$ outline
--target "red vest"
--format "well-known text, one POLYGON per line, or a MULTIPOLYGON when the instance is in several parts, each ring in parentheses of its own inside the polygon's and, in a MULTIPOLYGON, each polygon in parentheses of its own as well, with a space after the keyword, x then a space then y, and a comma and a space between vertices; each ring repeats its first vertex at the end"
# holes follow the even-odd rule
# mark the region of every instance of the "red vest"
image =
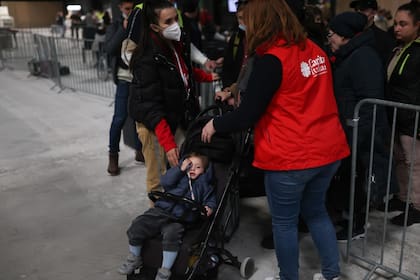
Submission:
POLYGON ((264 54, 270 54, 275 56, 281 61, 283 70, 282 81, 265 112, 255 126, 255 153, 253 165, 261 169, 274 171, 287 170, 298 170, 322 166, 347 157, 350 152, 343 129, 340 123, 334 94, 331 68, 326 55, 318 46, 308 39, 304 50, 297 45, 285 46, 281 39, 277 44, 265 51, 264 54))

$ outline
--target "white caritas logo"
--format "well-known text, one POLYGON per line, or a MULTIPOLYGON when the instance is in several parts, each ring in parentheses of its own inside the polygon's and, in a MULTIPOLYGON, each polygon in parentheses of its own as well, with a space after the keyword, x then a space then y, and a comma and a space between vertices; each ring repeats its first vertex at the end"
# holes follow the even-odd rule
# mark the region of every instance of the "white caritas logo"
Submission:
POLYGON ((310 59, 306 62, 301 62, 300 66, 302 75, 307 78, 311 75, 314 77, 327 73, 327 71, 326 58, 322 56, 318 55, 315 59, 310 59))
POLYGON ((301 68, 301 72, 303 76, 307 78, 308 77, 311 75, 311 71, 309 65, 305 62, 301 62, 300 66, 301 68))

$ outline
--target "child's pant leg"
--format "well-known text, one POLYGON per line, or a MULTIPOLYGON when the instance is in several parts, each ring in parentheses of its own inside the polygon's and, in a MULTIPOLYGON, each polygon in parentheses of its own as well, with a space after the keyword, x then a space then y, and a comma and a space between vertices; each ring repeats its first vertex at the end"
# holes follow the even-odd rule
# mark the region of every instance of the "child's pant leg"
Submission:
POLYGON ((182 243, 182 239, 184 234, 184 227, 182 224, 173 222, 163 226, 161 231, 163 236, 162 245, 164 251, 179 251, 180 247, 182 243))
POLYGON ((129 244, 133 246, 142 246, 144 241, 144 240, 152 238, 156 236, 160 235, 162 226, 168 223, 169 219, 167 215, 163 215, 161 209, 157 208, 151 208, 143 214, 135 218, 127 231, 127 235, 129 240, 129 244))

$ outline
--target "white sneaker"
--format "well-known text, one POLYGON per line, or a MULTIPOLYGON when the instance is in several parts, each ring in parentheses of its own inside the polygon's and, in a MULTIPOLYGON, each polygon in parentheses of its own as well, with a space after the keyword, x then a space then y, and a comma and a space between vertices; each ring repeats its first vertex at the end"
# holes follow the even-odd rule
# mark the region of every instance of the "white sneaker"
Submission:
MULTIPOLYGON (((316 273, 315 275, 314 273, 313 280, 328 280, 320 273, 316 273)), ((336 277, 331 280, 340 280, 340 278, 338 277, 336 277)))
POLYGON ((267 277, 263 280, 275 280, 280 279, 280 276, 276 275, 278 276, 268 277, 267 277))

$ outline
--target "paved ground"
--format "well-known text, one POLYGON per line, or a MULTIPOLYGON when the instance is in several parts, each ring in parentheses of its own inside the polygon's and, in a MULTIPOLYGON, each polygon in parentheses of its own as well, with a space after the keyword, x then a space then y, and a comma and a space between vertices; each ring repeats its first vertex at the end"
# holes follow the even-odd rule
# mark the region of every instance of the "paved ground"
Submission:
MULTIPOLYGON (((24 72, 2 71, 0 75, 0 268, 0 280, 82 280, 86 279, 105 280, 125 279, 114 272, 127 253, 126 229, 132 219, 147 208, 148 204, 145 194, 145 167, 134 163, 132 150, 122 145, 120 155, 122 170, 121 176, 111 177, 106 174, 108 130, 113 110, 108 99, 66 90, 59 94, 49 88, 53 85, 47 80, 30 77, 24 72)), ((255 259, 257 268, 251 279, 261 280, 278 272, 273 251, 260 248, 259 243, 262 236, 271 230, 265 197, 241 200, 241 224, 228 248, 241 259, 249 255, 255 259)), ((301 235, 301 280, 312 279, 312 275, 319 270, 319 260, 309 235, 301 235)), ((419 226, 412 226, 407 234, 410 246, 406 251, 407 259, 404 268, 418 278, 419 264, 419 226)), ((361 280, 367 271, 356 265, 343 263, 343 279, 361 280)), ((221 267, 218 280, 240 279, 238 272, 228 267, 221 267)), ((388 238, 391 251, 397 251, 399 247, 397 230, 393 229, 388 238)), ((381 216, 376 215, 372 223, 375 240, 381 233, 380 223, 381 216)), ((373 279, 383 279, 374 275, 373 279)))

